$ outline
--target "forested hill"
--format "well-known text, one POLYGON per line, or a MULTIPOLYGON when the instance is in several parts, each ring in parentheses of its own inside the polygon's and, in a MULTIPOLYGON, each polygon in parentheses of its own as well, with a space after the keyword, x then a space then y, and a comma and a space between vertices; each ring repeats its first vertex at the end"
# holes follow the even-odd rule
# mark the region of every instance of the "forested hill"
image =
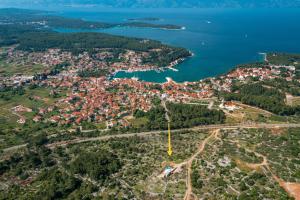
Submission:
POLYGON ((300 1, 296 0, 259 0, 261 1, 255 0, 146 0, 85 0, 34 0, 36 1, 28 0, 16 0, 12 2, 11 0, 1 0, 0 5, 4 5, 17 6, 15 5, 23 6, 28 3, 32 4, 33 3, 37 5, 55 5, 59 4, 64 5, 76 5, 80 4, 84 6, 90 6, 97 5, 107 7, 122 7, 126 8, 135 7, 152 7, 167 8, 171 7, 180 8, 185 7, 189 8, 200 7, 245 7, 249 8, 260 7, 300 7, 300 1))
POLYGON ((27 51, 44 51, 50 48, 57 48, 77 54, 84 52, 88 52, 92 54, 99 49, 111 49, 111 51, 120 50, 132 50, 136 52, 148 52, 152 55, 145 62, 161 67, 165 67, 176 60, 190 56, 190 52, 183 48, 168 46, 158 41, 135 38, 131 38, 100 33, 87 32, 85 33, 60 33, 48 30, 44 30, 36 29, 34 26, 30 25, 0 24, 0 46, 5 46, 18 44, 17 49, 27 51), (152 52, 156 49, 162 49, 158 52, 152 52))

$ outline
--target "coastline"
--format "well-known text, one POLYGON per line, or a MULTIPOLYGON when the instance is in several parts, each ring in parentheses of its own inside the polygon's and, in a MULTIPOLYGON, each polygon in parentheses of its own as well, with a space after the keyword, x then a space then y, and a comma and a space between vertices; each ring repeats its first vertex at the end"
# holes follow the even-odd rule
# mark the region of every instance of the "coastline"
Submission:
MULTIPOLYGON (((155 69, 151 68, 144 68, 136 69, 118 70, 114 71, 109 77, 109 79, 117 79, 117 77, 114 77, 120 72, 129 73, 140 72, 155 71, 159 73, 167 70, 171 70, 175 72, 179 72, 178 68, 177 70, 176 67, 177 65, 183 62, 187 59, 193 57, 195 54, 193 52, 189 51, 190 52, 190 56, 184 58, 180 58, 170 63, 168 66, 156 68, 155 69)), ((166 78, 170 78, 171 79, 170 77, 166 77, 166 78)))
POLYGON ((263 52, 259 52, 258 54, 263 56, 263 60, 264 62, 268 62, 267 55, 268 53, 263 52))
POLYGON ((180 84, 175 81, 170 77, 166 77, 166 82, 165 82, 161 84, 169 83, 180 84))
MULTIPOLYGON (((114 79, 120 79, 125 78, 123 79, 129 78, 141 81, 143 81, 148 82, 137 77, 136 76, 130 77, 115 77, 117 73, 122 71, 126 73, 141 72, 152 71, 156 71, 156 72, 160 70, 161 71, 171 70, 175 72, 178 72, 179 70, 173 67, 185 61, 187 58, 192 57, 195 55, 195 54, 190 51, 191 54, 192 55, 187 57, 178 59, 174 61, 168 66, 156 69, 150 69, 124 70, 119 70, 114 73, 111 78, 114 79)), ((173 83, 178 84, 182 84, 190 82, 191 81, 177 82, 172 79, 172 77, 166 76, 164 82, 158 82, 158 84, 173 83)), ((268 62, 267 55, 268 57, 268 53, 264 52, 260 52, 257 54, 262 55, 263 55, 263 59, 260 61, 257 62, 268 62)), ((213 79, 224 75, 224 73, 219 75, 202 78, 197 81, 202 81, 208 79, 213 79)), ((232 70, 236 69, 237 66, 233 66, 230 70, 225 73, 226 74, 230 72, 232 70)))

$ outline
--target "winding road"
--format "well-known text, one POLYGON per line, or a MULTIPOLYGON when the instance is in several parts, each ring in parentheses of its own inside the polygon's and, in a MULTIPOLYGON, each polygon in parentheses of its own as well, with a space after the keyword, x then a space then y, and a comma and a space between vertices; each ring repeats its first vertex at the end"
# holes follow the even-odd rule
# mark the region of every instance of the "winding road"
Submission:
POLYGON ((207 137, 202 141, 197 152, 190 157, 190 159, 184 163, 187 165, 187 177, 186 181, 187 189, 185 195, 184 200, 190 200, 190 198, 193 194, 195 196, 192 191, 191 175, 192 173, 192 164, 194 160, 198 155, 204 151, 206 145, 212 137, 217 138, 217 136, 219 133, 220 129, 218 129, 214 131, 207 137))

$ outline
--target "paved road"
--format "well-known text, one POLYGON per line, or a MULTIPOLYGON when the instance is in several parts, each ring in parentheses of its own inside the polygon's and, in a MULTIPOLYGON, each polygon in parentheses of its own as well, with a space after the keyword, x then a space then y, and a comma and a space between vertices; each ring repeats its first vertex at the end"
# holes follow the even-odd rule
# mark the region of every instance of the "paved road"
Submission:
MULTIPOLYGON (((268 129, 273 128, 300 128, 300 124, 246 124, 228 125, 224 124, 222 125, 208 125, 193 127, 194 128, 176 129, 172 130, 172 132, 189 131, 193 131, 211 129, 231 129, 244 128, 248 129, 255 128, 264 128, 268 129)), ((96 141, 102 141, 111 139, 116 138, 124 138, 133 137, 135 136, 142 137, 159 134, 165 131, 148 131, 150 132, 132 133, 128 133, 113 135, 109 135, 96 137, 86 138, 79 138, 66 141, 64 141, 48 144, 47 147, 52 148, 54 148, 58 146, 62 146, 70 144, 74 144, 87 142, 96 141)), ((3 151, 6 152, 23 148, 28 144, 23 144, 4 149, 3 151)))
POLYGON ((163 107, 165 110, 165 117, 168 122, 170 122, 170 118, 168 112, 169 114, 169 111, 166 105, 166 104, 165 100, 161 100, 161 103, 163 107))

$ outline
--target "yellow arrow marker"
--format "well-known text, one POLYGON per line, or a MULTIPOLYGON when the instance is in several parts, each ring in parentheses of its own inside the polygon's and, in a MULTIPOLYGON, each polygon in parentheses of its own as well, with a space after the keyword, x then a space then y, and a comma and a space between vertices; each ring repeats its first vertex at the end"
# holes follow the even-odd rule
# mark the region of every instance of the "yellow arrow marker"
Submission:
POLYGON ((172 154, 171 137, 171 132, 170 127, 170 123, 168 123, 168 155, 171 156, 172 154))

